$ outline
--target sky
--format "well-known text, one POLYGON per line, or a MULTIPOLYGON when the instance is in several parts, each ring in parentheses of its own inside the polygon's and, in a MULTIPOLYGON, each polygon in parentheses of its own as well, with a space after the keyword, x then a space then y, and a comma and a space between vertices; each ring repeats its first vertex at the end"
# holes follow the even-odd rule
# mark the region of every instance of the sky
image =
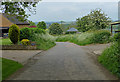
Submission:
POLYGON ((87 1, 89 0, 84 0, 84 3, 83 0, 68 0, 70 1, 66 0, 44 0, 40 1, 37 5, 36 9, 36 13, 35 15, 31 14, 31 15, 28 19, 34 22, 44 21, 48 22, 59 21, 74 21, 78 18, 82 17, 90 13, 91 10, 93 10, 97 8, 101 8, 105 14, 107 14, 111 19, 115 21, 116 20, 118 20, 118 0, 91 0, 87 1))

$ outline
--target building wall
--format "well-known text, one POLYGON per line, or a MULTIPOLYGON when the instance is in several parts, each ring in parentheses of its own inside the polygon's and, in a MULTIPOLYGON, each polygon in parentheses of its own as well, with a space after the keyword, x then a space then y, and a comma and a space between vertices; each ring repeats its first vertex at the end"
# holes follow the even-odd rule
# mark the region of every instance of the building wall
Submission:
POLYGON ((29 27, 29 25, 17 25, 19 28, 20 29, 25 27, 29 27))

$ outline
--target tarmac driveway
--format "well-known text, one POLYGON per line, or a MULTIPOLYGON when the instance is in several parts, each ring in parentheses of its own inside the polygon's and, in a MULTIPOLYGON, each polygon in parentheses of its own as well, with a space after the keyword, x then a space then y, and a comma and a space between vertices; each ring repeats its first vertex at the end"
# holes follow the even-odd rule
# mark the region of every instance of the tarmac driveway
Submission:
POLYGON ((76 45, 72 43, 64 42, 66 43, 58 42, 56 46, 52 48, 47 51, 43 51, 43 52, 37 55, 29 61, 29 62, 26 66, 8 79, 11 80, 113 80, 118 79, 115 77, 109 72, 105 69, 95 60, 94 56, 86 53, 84 49, 81 48, 81 46, 76 45))

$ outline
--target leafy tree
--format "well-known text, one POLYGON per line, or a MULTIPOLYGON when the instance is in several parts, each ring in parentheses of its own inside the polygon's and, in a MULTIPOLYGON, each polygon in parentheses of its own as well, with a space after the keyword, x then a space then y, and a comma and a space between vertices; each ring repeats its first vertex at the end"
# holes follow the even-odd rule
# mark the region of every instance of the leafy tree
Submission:
POLYGON ((29 20, 30 26, 36 26, 36 24, 34 22, 30 21, 29 20))
POLYGON ((35 10, 36 5, 39 1, 40 0, 35 1, 37 0, 28 0, 32 2, 26 2, 26 0, 20 0, 17 2, 16 0, 12 0, 8 2, 8 0, 2 0, 0 10, 2 10, 2 13, 7 13, 8 15, 12 15, 16 16, 19 20, 23 21, 27 20, 28 16, 30 16, 30 14, 26 14, 25 8, 26 9, 27 9, 33 14, 37 13, 36 12, 36 8, 35 10))
POLYGON ((110 18, 100 9, 96 9, 92 11, 91 11, 89 15, 88 13, 88 15, 81 18, 78 18, 76 22, 79 32, 80 31, 84 32, 93 29, 91 30, 96 29, 94 30, 98 29, 96 30, 103 29, 104 29, 108 27, 110 20, 110 18))
POLYGON ((44 29, 48 28, 46 26, 46 24, 43 20, 41 23, 40 21, 37 25, 38 28, 44 29))
POLYGON ((60 27, 59 23, 53 23, 49 28, 49 33, 52 34, 57 34, 58 35, 63 33, 62 29, 60 27))

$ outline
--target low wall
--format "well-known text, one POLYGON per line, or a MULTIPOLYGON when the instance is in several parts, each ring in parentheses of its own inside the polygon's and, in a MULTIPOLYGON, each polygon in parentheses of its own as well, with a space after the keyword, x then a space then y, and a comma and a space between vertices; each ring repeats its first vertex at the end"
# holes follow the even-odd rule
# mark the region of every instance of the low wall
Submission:
POLYGON ((36 50, 36 46, 30 46, 18 45, 1 45, 0 47, 2 47, 2 50, 36 50))

